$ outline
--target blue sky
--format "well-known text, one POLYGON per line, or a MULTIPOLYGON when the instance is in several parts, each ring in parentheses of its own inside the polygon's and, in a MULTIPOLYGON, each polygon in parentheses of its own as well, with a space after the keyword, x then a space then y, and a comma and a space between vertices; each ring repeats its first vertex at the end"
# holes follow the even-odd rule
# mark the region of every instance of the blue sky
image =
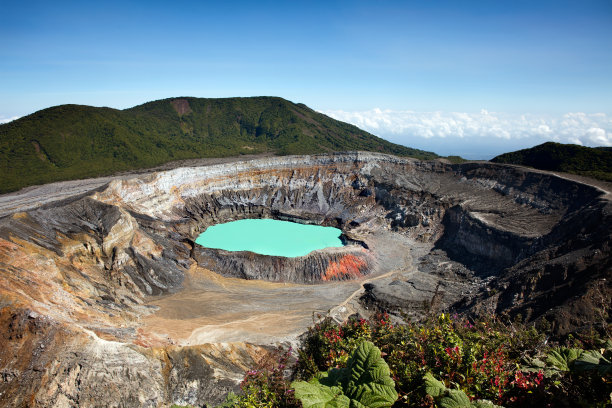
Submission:
POLYGON ((0 19, 0 122, 54 105, 72 103, 125 108, 156 99, 184 95, 203 97, 277 95, 306 105, 338 118, 350 121, 378 135, 409 146, 433 149, 443 154, 458 153, 476 158, 549 140, 596 145, 612 145, 612 1, 368 1, 282 2, 278 1, 70 2, 3 2, 0 19))

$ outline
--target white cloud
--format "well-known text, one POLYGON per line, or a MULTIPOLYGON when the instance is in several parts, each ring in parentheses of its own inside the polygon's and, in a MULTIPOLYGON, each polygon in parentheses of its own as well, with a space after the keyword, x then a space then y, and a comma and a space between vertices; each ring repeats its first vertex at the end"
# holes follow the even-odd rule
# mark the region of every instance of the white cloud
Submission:
POLYGON ((409 141, 416 138, 431 139, 461 139, 466 143, 490 142, 496 140, 528 143, 531 139, 537 144, 547 140, 591 146, 612 146, 612 118, 604 113, 589 114, 580 112, 575 112, 557 116, 550 116, 527 114, 520 115, 492 112, 483 109, 478 113, 446 112, 424 112, 375 109, 365 111, 345 111, 341 110, 323 111, 323 113, 336 119, 351 123, 361 128, 383 137, 400 136, 409 141))
POLYGON ((570 138, 569 137, 568 142, 572 144, 583 145, 582 141, 580 139, 576 138, 570 138))
POLYGON ((599 145, 603 145, 608 146, 612 145, 610 142, 610 137, 611 135, 607 133, 604 129, 594 127, 589 129, 588 129, 585 136, 594 144, 599 145))
POLYGON ((19 118, 19 116, 15 116, 13 117, 8 118, 2 117, 0 117, 0 124, 2 124, 10 122, 19 118))

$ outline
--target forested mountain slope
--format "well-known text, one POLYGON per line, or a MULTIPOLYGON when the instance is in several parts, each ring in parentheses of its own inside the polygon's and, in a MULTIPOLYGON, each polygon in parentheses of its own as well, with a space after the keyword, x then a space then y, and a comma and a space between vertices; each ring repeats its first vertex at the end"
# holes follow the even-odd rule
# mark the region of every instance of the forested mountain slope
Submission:
POLYGON ((597 178, 601 180, 612 181, 612 148, 603 147, 593 148, 576 145, 548 142, 531 148, 503 154, 492 159, 492 162, 524 165, 544 170, 559 171, 597 178))
POLYGON ((112 174, 121 171, 151 167, 175 160, 195 158, 236 156, 242 154, 269 153, 282 155, 293 154, 307 154, 353 150, 373 151, 426 159, 436 159, 436 154, 394 144, 364 131, 352 125, 332 119, 301 104, 296 104, 278 97, 206 99, 185 97, 155 101, 124 110, 76 105, 65 105, 49 108, 0 126, 0 192, 12 191, 29 185, 112 174))

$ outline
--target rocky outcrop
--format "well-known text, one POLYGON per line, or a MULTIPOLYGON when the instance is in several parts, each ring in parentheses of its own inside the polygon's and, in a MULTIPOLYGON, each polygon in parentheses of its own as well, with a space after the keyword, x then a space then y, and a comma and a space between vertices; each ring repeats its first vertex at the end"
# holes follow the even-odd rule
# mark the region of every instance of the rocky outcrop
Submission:
POLYGON ((534 241, 532 237, 521 235, 502 229, 491 228, 485 219, 481 218, 479 213, 467 211, 459 205, 448 209, 443 220, 445 231, 444 235, 436 243, 438 247, 446 251, 451 258, 469 266, 484 275, 496 274, 500 269, 513 265, 525 256, 531 249, 534 241))
POLYGON ((564 334, 575 330, 595 328, 603 329, 611 323, 610 307, 612 296, 612 231, 610 227, 612 220, 612 203, 605 199, 595 199, 585 207, 569 213, 551 232, 534 243, 530 255, 506 268, 502 273, 498 273, 483 292, 473 297, 461 300, 455 307, 474 313, 507 313, 529 321, 537 321, 543 323, 557 333, 564 334))
MULTIPOLYGON (((191 339, 219 337, 204 334, 227 322, 199 324, 198 316, 209 311, 193 310, 187 322, 172 319, 172 312, 164 316, 164 332, 147 330, 143 322, 157 310, 151 302, 185 294, 187 283, 201 291, 188 296, 212 295, 210 288, 226 284, 209 275, 196 275, 204 267, 228 277, 286 283, 288 296, 298 299, 304 283, 316 285, 329 298, 354 291, 351 281, 369 280, 361 300, 348 304, 338 297, 336 305, 388 310, 417 318, 427 312, 450 309, 467 313, 507 312, 531 321, 548 320, 558 333, 609 321, 612 222, 609 199, 602 190, 548 174, 509 166, 479 163, 459 165, 418 161, 368 152, 311 156, 292 156, 176 169, 115 180, 104 187, 25 211, 12 213, 0 219, 0 324, 4 346, 0 352, 0 404, 19 406, 158 406, 169 403, 212 404, 238 383, 242 372, 267 349, 249 344, 190 344, 174 332, 173 325, 184 327, 191 339), (349 243, 345 248, 318 250, 304 257, 290 259, 201 248, 194 244, 195 238, 210 225, 244 218, 272 218, 339 227, 349 243)), ((257 302, 265 298, 266 286, 261 284, 262 295, 249 300, 248 307, 258 310, 257 302)))
POLYGON ((359 279, 371 273, 376 267, 376 262, 372 253, 361 246, 353 245, 340 249, 333 248, 314 251, 307 255, 294 258, 261 255, 250 252, 231 252, 215 249, 199 247, 194 248, 193 256, 200 266, 212 270, 217 271, 223 275, 245 279, 260 279, 279 282, 316 283, 335 280, 359 279))
POLYGON ((24 407, 34 406, 51 407, 160 407, 172 402, 180 404, 199 404, 203 401, 219 403, 229 391, 238 391, 237 381, 242 378, 244 372, 269 353, 269 348, 243 343, 181 347, 147 348, 124 342, 102 339, 94 332, 87 330, 77 331, 31 311, 17 311, 4 307, 0 312, 0 321, 7 330, 2 332, 3 347, 0 352, 3 364, 0 373, 0 402, 1 406, 24 407))

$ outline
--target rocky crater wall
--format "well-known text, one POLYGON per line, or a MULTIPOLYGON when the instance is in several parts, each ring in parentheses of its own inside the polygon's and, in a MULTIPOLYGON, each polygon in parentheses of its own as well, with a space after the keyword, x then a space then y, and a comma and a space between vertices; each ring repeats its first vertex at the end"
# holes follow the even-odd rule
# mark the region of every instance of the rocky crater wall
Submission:
POLYGON ((190 349, 142 334, 141 319, 154 311, 148 301, 183 291, 188 272, 197 264, 230 277, 301 283, 317 283, 374 277, 393 268, 416 269, 419 278, 368 284, 368 306, 397 310, 428 302, 466 313, 519 313, 528 320, 547 319, 561 332, 593 322, 609 322, 609 315, 594 314, 610 306, 593 306, 592 298, 610 300, 612 223, 611 205, 601 190, 545 173, 490 163, 455 165, 360 152, 314 156, 291 156, 170 170, 114 181, 97 191, 0 218, 0 321, 5 345, 0 353, 0 405, 27 406, 30 400, 41 406, 127 406, 132 403, 150 407, 168 403, 213 404, 223 396, 214 390, 235 388, 241 369, 253 364, 253 357, 265 349, 252 345, 235 345, 224 359, 217 345, 190 349), (339 227, 353 243, 342 249, 316 251, 305 257, 290 259, 206 249, 193 244, 196 237, 210 225, 244 218, 274 218, 339 227), (99 382, 110 380, 122 391, 114 395, 100 394, 99 382), (467 286, 473 280, 483 283, 467 295, 457 288, 467 286), (112 363, 98 365, 102 353, 114 351, 112 363), (420 249, 414 253, 404 242, 412 242, 420 249), (402 264, 404 247, 408 259, 411 265, 402 264), (142 395, 143 387, 156 391, 142 395))
POLYGON ((371 252, 358 245, 352 245, 351 247, 339 249, 333 248, 314 251, 308 255, 294 258, 261 255, 250 252, 233 252, 196 246, 193 251, 193 257, 199 265, 205 268, 216 271, 224 275, 244 279, 261 279, 271 281, 305 283, 317 283, 335 280, 360 279, 375 269, 376 260, 371 252))

